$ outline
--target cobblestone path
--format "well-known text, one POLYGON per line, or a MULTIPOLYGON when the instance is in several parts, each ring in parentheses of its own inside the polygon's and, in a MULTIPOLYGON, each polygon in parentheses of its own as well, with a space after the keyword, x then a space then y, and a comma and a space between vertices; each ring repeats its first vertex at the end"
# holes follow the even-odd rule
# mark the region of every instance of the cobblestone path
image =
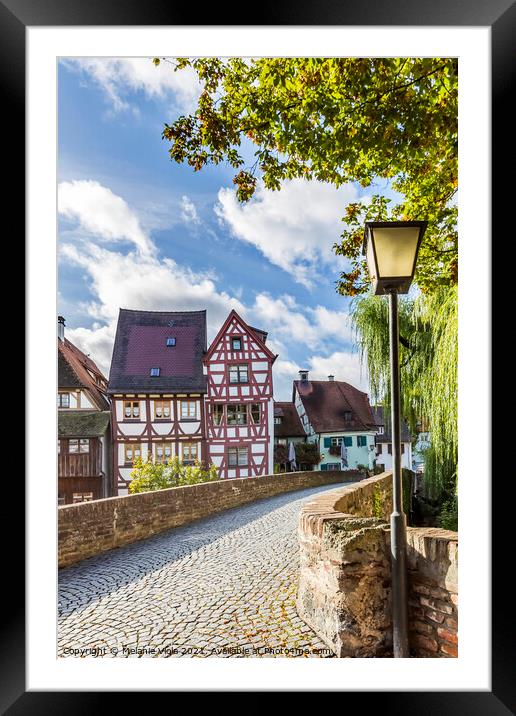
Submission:
POLYGON ((60 571, 58 593, 58 652, 60 656, 145 657, 211 656, 252 657, 333 656, 326 646, 298 616, 295 609, 298 572, 297 522, 301 504, 316 493, 340 487, 332 485, 293 492, 252 503, 89 559, 60 571))

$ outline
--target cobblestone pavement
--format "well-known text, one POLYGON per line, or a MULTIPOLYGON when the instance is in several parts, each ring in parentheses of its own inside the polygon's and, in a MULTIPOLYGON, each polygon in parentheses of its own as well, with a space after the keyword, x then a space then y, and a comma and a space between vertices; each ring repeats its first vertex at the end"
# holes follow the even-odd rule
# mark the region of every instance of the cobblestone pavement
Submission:
POLYGON ((152 657, 205 656, 257 657, 292 656, 332 657, 327 647, 298 616, 295 609, 298 569, 297 521, 301 504, 316 493, 340 487, 332 485, 293 492, 252 503, 89 559, 60 571, 58 590, 58 652, 60 656, 152 657))

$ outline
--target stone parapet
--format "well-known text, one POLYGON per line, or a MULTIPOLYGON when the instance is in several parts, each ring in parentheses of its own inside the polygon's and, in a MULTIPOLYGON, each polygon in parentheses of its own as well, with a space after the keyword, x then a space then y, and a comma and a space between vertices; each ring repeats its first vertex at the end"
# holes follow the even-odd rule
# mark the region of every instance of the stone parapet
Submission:
POLYGON ((220 480, 194 485, 104 499, 58 507, 58 566, 63 567, 99 553, 139 540, 144 539, 160 532, 254 501, 291 491, 346 482, 357 477, 344 471, 325 472, 318 471, 284 473, 258 477, 220 480))
MULTIPOLYGON (((352 485, 318 495, 303 505, 299 519, 300 575, 296 607, 300 616, 339 657, 375 657, 390 656, 392 647, 390 535, 389 518, 392 508, 392 473, 388 472, 352 485)), ((444 657, 457 656, 457 590, 458 544, 456 533, 432 528, 407 528, 407 554, 410 644, 412 655, 422 657, 444 657)))

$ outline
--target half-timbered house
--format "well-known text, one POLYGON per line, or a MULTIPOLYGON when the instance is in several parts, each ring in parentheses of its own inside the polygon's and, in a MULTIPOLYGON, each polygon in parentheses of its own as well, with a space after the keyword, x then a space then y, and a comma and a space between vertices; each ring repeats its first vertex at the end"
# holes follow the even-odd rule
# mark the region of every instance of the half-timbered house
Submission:
POLYGON ((68 504, 107 497, 113 494, 111 475, 110 442, 110 415, 106 379, 92 359, 65 338, 65 319, 59 315, 58 320, 58 388, 57 397, 58 419, 58 504, 68 504))
POLYGON ((149 454, 156 460, 164 460, 176 456, 184 463, 193 464, 196 459, 206 462, 207 457, 204 424, 204 396, 206 392, 206 379, 203 369, 203 358, 206 351, 206 311, 180 312, 158 312, 120 309, 109 379, 108 390, 111 400, 114 473, 118 495, 127 494, 134 460, 139 457, 146 459, 149 454))
POLYGON ((204 360, 207 373, 208 389, 206 399, 206 429, 209 461, 217 466, 221 478, 249 477, 273 473, 274 408, 273 397, 272 366, 276 357, 266 345, 267 333, 248 325, 233 309, 210 345, 204 360))

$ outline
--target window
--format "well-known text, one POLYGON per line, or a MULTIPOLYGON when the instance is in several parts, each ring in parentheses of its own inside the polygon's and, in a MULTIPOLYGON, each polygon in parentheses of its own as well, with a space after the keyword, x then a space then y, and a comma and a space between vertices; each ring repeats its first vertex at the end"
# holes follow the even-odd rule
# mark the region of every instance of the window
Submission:
POLYGON ((233 337, 231 340, 232 350, 234 351, 238 351, 242 350, 242 338, 240 337, 233 337))
POLYGON ((228 448, 228 464, 230 467, 243 466, 247 466, 248 462, 248 448, 244 447, 245 448, 228 448))
POLYGON ((279 425, 282 423, 282 418, 280 417, 275 417, 274 420, 274 424, 279 425))
POLYGON ((59 455, 61 452, 61 442, 58 438, 57 443, 57 451, 59 455))
POLYGON ((250 408, 252 423, 256 424, 260 423, 261 413, 261 407, 259 403, 257 404, 251 404, 250 408))
POLYGON ((58 495, 58 505, 64 505, 65 503, 65 496, 61 495, 58 495))
POLYGON ((78 439, 70 439, 68 442, 68 452, 71 454, 75 454, 79 452, 79 443, 78 439))
POLYGON ((124 401, 124 419, 139 419, 140 415, 140 405, 139 401, 124 401))
POLYGON ((92 501, 93 497, 93 493, 92 492, 80 493, 75 493, 74 491, 73 496, 73 501, 74 505, 76 503, 92 501))
POLYGON ((392 455, 392 443, 388 443, 388 453, 392 455))
POLYGON ((181 419, 195 419, 197 415, 197 411, 196 409, 197 405, 196 401, 181 401, 181 419))
POLYGON ((340 446, 342 442, 343 438, 341 437, 335 437, 331 438, 331 445, 334 446, 340 446))
POLYGON ((233 365, 229 367, 229 383, 248 383, 248 368, 247 364, 240 364, 238 365, 233 365))
POLYGON ((352 412, 350 411, 344 411, 344 420, 347 421, 351 421, 352 419, 352 412))
POLYGON ((157 442, 156 445, 156 460, 162 462, 166 462, 172 458, 172 443, 168 442, 157 442))
POLYGON ((167 337, 166 342, 166 346, 168 347, 172 347, 176 345, 176 338, 174 337, 167 337))
POLYGON ((405 446, 403 442, 401 445, 401 453, 404 454, 405 452, 405 446))
POLYGON ((141 445, 138 443, 126 443, 124 446, 124 459, 125 463, 133 463, 137 458, 141 457, 141 445))
POLYGON ((328 463, 326 469, 330 471, 335 470, 340 470, 341 468, 340 464, 338 463, 328 463))
POLYGON ((247 425, 247 412, 245 404, 227 404, 227 425, 247 425))
MULTIPOLYGON (((344 437, 332 437, 331 440, 331 446, 335 447, 336 446, 340 446, 343 441, 346 447, 352 447, 352 437, 350 436, 346 436, 344 437)), ((325 439, 325 447, 328 447, 329 445, 326 445, 326 440, 328 439, 325 439)))
POLYGON ((164 401, 154 401, 154 415, 155 419, 170 419, 171 413, 171 404, 169 400, 164 401))
POLYGON ((360 447, 365 447, 367 444, 367 436, 363 436, 359 435, 358 437, 357 435, 357 446, 360 447))
POLYGON ((61 408, 69 408, 70 406, 70 394, 68 393, 58 393, 58 407, 61 408))
POLYGON ((220 425, 223 419, 224 410, 224 406, 221 404, 214 404, 212 407, 212 416, 214 425, 220 425))
POLYGON ((194 463, 198 456, 197 443, 183 443, 182 448, 183 463, 186 464, 194 463))
POLYGON ((150 376, 153 377, 159 377, 160 375, 160 368, 158 367, 152 367, 150 370, 150 376))
POLYGON ((380 442, 376 447, 376 455, 378 456, 382 454, 383 450, 382 444, 380 442))
POLYGON ((377 432, 379 433, 377 434, 384 434, 385 430, 384 432, 384 426, 378 426, 377 432))

